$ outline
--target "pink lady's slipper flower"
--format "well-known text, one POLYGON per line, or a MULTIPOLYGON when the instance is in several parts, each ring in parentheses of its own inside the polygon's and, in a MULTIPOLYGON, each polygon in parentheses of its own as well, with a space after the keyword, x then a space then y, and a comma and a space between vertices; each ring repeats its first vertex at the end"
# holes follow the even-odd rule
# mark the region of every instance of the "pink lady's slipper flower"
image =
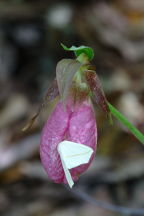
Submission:
MULTIPOLYGON (((63 59, 57 64, 56 73, 56 79, 48 90, 46 97, 37 114, 33 116, 28 125, 23 129, 25 130, 31 126, 45 104, 59 95, 59 100, 52 113, 49 117, 42 131, 40 147, 40 155, 43 166, 49 177, 52 180, 56 183, 68 183, 71 188, 76 180, 77 181, 79 176, 89 167, 95 155, 97 143, 97 130, 95 116, 91 99, 101 107, 104 111, 108 113, 108 109, 106 99, 97 76, 92 66, 89 61, 93 58, 93 53, 91 48, 81 46, 80 48, 73 47, 69 50, 75 50, 76 55, 79 56, 77 60, 67 59, 63 59)), ((64 49, 67 49, 64 45, 64 49)))
MULTIPOLYGON (((95 73, 91 68, 92 68, 90 64, 83 64, 76 60, 68 59, 64 59, 58 63, 56 70, 56 79, 58 90, 60 97, 59 101, 56 106, 52 113, 48 119, 43 129, 41 137, 40 151, 40 155, 43 166, 49 177, 51 179, 56 183, 68 183, 71 188, 74 183, 83 172, 87 170, 91 163, 94 158, 96 150, 97 142, 97 130, 95 116, 92 103, 90 97, 90 91, 93 92, 93 97, 96 102, 101 105, 102 108, 105 109, 105 98, 100 85, 95 73), (98 95, 95 93, 98 92, 98 95)), ((49 92, 49 97, 53 96, 51 89, 49 92)))
POLYGON ((57 183, 68 183, 71 188, 75 182, 78 178, 80 174, 84 172, 90 165, 94 157, 96 151, 97 137, 97 131, 95 117, 92 104, 87 94, 87 86, 80 82, 80 76, 79 72, 81 65, 78 61, 69 59, 64 59, 58 63, 56 71, 58 88, 60 96, 60 99, 56 106, 54 110, 48 119, 43 129, 41 138, 40 151, 41 160, 44 167, 50 179, 57 183))

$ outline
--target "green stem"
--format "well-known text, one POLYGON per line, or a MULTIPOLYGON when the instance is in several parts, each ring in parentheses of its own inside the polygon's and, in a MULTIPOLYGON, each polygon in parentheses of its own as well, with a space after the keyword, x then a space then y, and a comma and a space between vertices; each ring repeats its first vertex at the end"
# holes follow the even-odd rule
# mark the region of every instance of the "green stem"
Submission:
POLYGON ((85 64, 89 63, 89 61, 88 57, 85 53, 81 53, 77 58, 76 61, 77 59, 80 63, 85 64))
POLYGON ((108 104, 109 108, 114 117, 115 117, 128 128, 135 137, 143 144, 144 144, 144 134, 143 134, 133 125, 123 116, 120 112, 109 103, 108 104))

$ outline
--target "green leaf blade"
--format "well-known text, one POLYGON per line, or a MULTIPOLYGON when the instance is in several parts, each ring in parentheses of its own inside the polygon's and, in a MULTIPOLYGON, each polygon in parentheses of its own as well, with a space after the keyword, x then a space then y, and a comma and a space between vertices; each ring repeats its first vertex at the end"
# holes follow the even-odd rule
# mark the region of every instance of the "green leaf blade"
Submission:
POLYGON ((115 108, 109 103, 108 104, 109 108, 114 117, 116 118, 129 129, 134 136, 143 144, 144 144, 144 134, 143 134, 133 125, 115 108))

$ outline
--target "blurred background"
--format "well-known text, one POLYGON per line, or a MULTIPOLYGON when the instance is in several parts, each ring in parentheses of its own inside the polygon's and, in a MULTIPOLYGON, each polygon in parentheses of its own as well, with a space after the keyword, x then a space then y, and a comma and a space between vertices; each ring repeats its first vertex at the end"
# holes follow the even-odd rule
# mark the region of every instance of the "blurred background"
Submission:
MULTIPOLYGON (((125 215, 107 211, 83 201, 78 197, 75 196, 62 185, 58 185, 51 182, 46 175, 40 162, 39 153, 39 146, 41 129, 48 116, 45 112, 41 115, 32 128, 32 129, 25 133, 21 132, 27 121, 37 110, 39 105, 55 75, 55 70, 57 62, 63 58, 73 58, 72 52, 65 52, 60 45, 61 42, 68 46, 74 45, 78 46, 83 45, 91 46, 95 52, 95 57, 93 61, 97 68, 97 72, 100 78, 108 100, 120 110, 140 131, 144 133, 144 0, 106 0, 84 1, 69 0, 65 1, 45 0, 0 0, 0 216, 73 216, 77 215, 84 216, 114 216, 125 215)), ((121 125, 116 121, 114 121, 114 127, 110 125, 105 116, 100 109, 96 107, 96 115, 99 135, 97 156, 90 169, 81 176, 75 188, 79 188, 89 194, 95 199, 109 203, 131 207, 140 208, 144 207, 144 147, 121 125)))

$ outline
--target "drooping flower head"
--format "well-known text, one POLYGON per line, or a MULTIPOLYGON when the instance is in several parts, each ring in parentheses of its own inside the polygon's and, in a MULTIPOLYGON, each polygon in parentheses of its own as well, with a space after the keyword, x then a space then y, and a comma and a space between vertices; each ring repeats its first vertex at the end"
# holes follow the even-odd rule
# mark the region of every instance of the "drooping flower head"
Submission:
MULTIPOLYGON (((56 183, 68 183, 71 188, 74 183, 83 172, 87 170, 95 156, 97 143, 97 130, 95 116, 91 96, 92 96, 94 102, 100 105, 104 111, 108 113, 108 109, 105 96, 97 76, 92 66, 89 61, 93 58, 93 52, 91 48, 82 46, 78 48, 74 47, 68 49, 67 47, 63 46, 65 50, 73 50, 78 57, 76 60, 70 59, 63 59, 57 64, 56 71, 56 79, 48 91, 45 101, 49 101, 59 95, 59 100, 44 126, 41 137, 40 150, 40 155, 43 166, 49 177, 52 180, 56 183)), ((41 109, 40 109, 37 114, 33 117, 32 122, 38 115, 41 109)))
MULTIPOLYGON (((41 137, 40 152, 41 160, 44 167, 50 179, 51 179, 56 183, 68 183, 72 187, 74 181, 76 181, 80 175, 82 173, 88 168, 92 161, 95 155, 97 143, 97 130, 95 116, 92 103, 90 97, 90 91, 93 90, 95 99, 104 109, 106 109, 104 93, 102 92, 101 87, 97 79, 95 72, 91 69, 92 67, 89 63, 88 58, 83 64, 80 59, 75 60, 69 59, 62 59, 58 64, 56 70, 56 80, 58 85, 58 89, 60 97, 58 102, 53 112, 48 119, 43 129, 41 137), (97 91, 99 94, 94 93, 97 91)), ((85 59, 86 57, 85 53, 84 55, 85 59)))

